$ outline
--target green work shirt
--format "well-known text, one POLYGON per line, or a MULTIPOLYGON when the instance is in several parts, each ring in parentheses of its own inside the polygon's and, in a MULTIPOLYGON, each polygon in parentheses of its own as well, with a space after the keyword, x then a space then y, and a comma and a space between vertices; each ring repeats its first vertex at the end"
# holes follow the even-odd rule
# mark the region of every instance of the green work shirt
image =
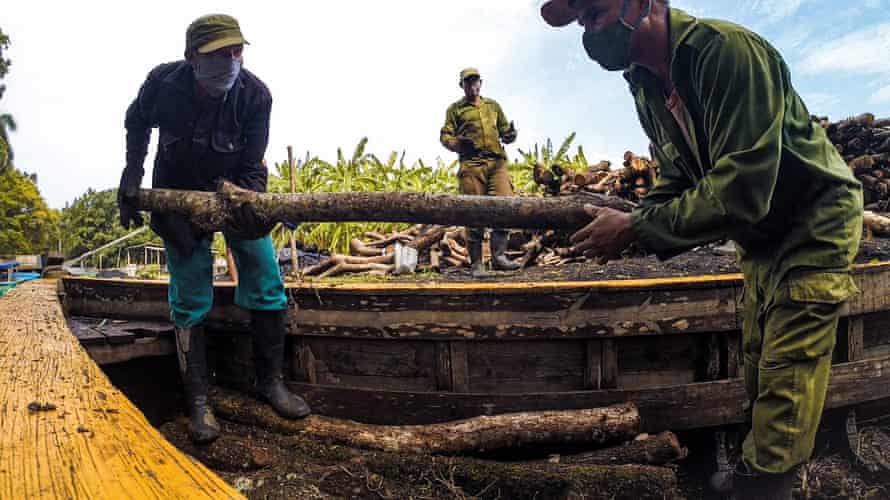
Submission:
POLYGON ((465 136, 474 142, 475 154, 464 152, 460 152, 460 160, 464 161, 475 156, 494 156, 506 159, 506 154, 500 141, 500 137, 508 131, 510 126, 500 105, 495 100, 482 97, 481 103, 477 106, 469 102, 466 98, 462 98, 448 107, 444 124, 440 133, 440 142, 447 147, 449 142, 458 136, 465 136))
POLYGON ((645 67, 633 66, 626 74, 642 126, 651 141, 661 171, 655 187, 631 214, 642 247, 666 259, 699 245, 723 239, 735 240, 744 267, 746 260, 771 265, 776 280, 795 268, 848 268, 858 249, 862 208, 861 186, 820 127, 811 122, 810 114, 791 84, 789 69, 778 52, 761 37, 737 25, 725 21, 697 19, 673 7, 669 11, 671 54, 670 77, 686 107, 685 120, 689 141, 666 106, 664 83, 645 67))

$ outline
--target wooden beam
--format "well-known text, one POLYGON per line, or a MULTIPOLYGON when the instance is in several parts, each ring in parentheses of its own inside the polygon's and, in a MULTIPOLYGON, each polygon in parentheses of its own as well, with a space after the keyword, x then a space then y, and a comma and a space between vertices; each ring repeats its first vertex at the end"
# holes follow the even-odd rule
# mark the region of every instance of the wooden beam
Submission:
POLYGON ((442 391, 453 391, 452 369, 451 356, 451 347, 449 342, 441 341, 435 342, 436 350, 436 380, 437 390, 442 391))
POLYGON ((599 340, 588 340, 586 343, 586 366, 584 384, 584 389, 595 390, 600 389, 602 385, 603 349, 603 341, 599 340))
POLYGON ((110 344, 94 345, 85 345, 86 350, 92 359, 99 365, 103 365, 123 362, 141 358, 174 355, 176 352, 176 347, 172 339, 155 337, 136 339, 133 343, 114 345, 110 344))
POLYGON ((469 382, 469 373, 467 345, 466 341, 457 340, 449 342, 450 346, 452 390, 459 393, 466 393, 470 391, 469 382))
POLYGON ((606 339, 602 341, 602 370, 600 387, 604 389, 611 389, 617 387, 619 369, 618 352, 615 339, 606 339))

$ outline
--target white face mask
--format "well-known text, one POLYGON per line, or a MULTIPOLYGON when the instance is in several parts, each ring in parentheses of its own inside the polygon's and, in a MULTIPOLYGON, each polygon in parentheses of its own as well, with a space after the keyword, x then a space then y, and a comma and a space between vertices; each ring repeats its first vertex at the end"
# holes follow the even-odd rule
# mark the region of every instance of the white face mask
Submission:
POLYGON ((196 58, 194 66, 195 78, 206 91, 213 97, 218 97, 224 94, 230 90, 234 84, 241 70, 241 66, 242 62, 240 58, 234 58, 228 55, 202 55, 198 54, 196 58))

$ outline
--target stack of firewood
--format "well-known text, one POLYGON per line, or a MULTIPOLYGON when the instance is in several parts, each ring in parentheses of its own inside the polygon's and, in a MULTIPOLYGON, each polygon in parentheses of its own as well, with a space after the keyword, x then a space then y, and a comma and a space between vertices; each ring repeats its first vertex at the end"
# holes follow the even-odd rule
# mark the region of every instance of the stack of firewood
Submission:
POLYGON ((628 151, 625 154, 622 168, 612 170, 610 162, 604 161, 578 172, 574 172, 555 163, 549 170, 543 165, 537 164, 534 171, 534 180, 543 187, 548 195, 554 196, 570 194, 585 191, 620 197, 635 202, 645 196, 654 186, 657 176, 657 164, 651 160, 628 151))
POLYGON ((825 129, 830 139, 862 183, 864 188, 865 204, 871 208, 886 212, 890 201, 890 119, 876 119, 873 114, 867 113, 832 124, 825 118, 814 117, 825 129))

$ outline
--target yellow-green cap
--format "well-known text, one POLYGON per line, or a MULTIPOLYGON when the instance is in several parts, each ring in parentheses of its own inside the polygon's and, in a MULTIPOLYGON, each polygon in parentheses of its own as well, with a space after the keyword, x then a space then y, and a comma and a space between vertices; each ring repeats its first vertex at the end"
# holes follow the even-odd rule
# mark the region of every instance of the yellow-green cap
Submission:
POLYGON ((209 14, 201 17, 192 22, 186 32, 186 52, 194 50, 202 54, 206 54, 227 46, 247 44, 241 32, 239 23, 234 17, 222 14, 209 14))
POLYGON ((460 83, 464 83, 464 80, 472 76, 476 76, 481 78, 481 75, 478 69, 470 67, 463 69, 460 73, 460 83))

